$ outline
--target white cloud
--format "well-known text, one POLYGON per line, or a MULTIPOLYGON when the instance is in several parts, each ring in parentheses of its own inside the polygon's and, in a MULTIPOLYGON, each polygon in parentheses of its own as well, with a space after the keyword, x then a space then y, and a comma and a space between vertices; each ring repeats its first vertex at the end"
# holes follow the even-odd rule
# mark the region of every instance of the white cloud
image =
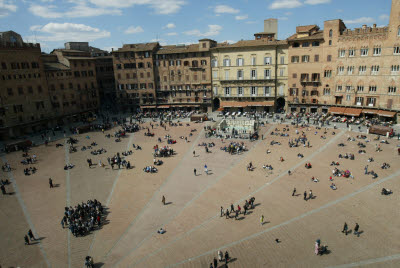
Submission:
POLYGON ((173 23, 168 23, 167 25, 162 28, 167 29, 172 29, 176 27, 177 26, 173 23))
POLYGON ((247 21, 244 23, 249 24, 255 24, 258 22, 254 21, 247 21))
POLYGON ((39 42, 46 41, 52 42, 63 41, 93 41, 97 39, 103 38, 110 37, 110 32, 82 24, 66 23, 49 23, 43 26, 37 25, 29 27, 32 31, 40 32, 37 36, 30 36, 26 37, 29 39, 36 38, 39 42))
POLYGON ((390 16, 389 18, 389 15, 385 14, 383 14, 379 16, 379 19, 382 20, 389 20, 390 16))
POLYGON ((118 9, 131 7, 137 5, 144 5, 148 6, 153 9, 154 9, 157 14, 172 14, 178 12, 181 8, 186 2, 185 0, 111 0, 113 1, 107 0, 88 0, 93 4, 100 7, 112 8, 116 8, 118 9))
POLYGON ((288 20, 288 17, 279 17, 278 20, 288 20))
POLYGON ((17 10, 17 6, 13 4, 13 1, 5 0, 0 0, 0 18, 8 16, 11 12, 16 12, 17 10))
POLYGON ((167 43, 164 39, 156 38, 154 39, 149 40, 152 42, 157 42, 162 46, 166 46, 167 44, 167 43))
POLYGON ((293 14, 292 12, 285 12, 284 14, 287 16, 289 16, 293 14))
POLYGON ((102 50, 108 51, 111 52, 114 48, 114 50, 118 50, 118 47, 116 46, 112 46, 108 47, 103 47, 102 50))
POLYGON ((369 17, 360 17, 360 18, 349 20, 344 20, 344 23, 347 24, 366 24, 375 22, 375 20, 373 18, 369 17))
POLYGON ((298 0, 276 0, 268 7, 271 9, 285 9, 296 8, 302 6, 302 3, 298 0))
POLYGON ((208 25, 208 31, 203 33, 196 29, 184 32, 184 34, 188 35, 192 35, 200 37, 215 36, 220 34, 220 30, 222 30, 222 26, 218 25, 208 25))
POLYGON ((171 32, 166 34, 168 36, 175 36, 179 35, 175 32, 171 32))
POLYGON ((66 18, 91 17, 103 15, 120 15, 122 14, 121 10, 116 9, 93 7, 88 6, 85 1, 76 2, 72 0, 68 2, 77 4, 71 8, 67 11, 61 12, 56 11, 57 5, 43 5, 33 4, 29 7, 29 11, 33 14, 40 17, 45 18, 66 18))
POLYGON ((238 20, 244 20, 248 18, 248 17, 247 13, 246 15, 239 15, 235 16, 235 19, 238 20))
POLYGON ((140 26, 131 26, 127 28, 124 32, 126 34, 135 34, 144 32, 143 28, 140 26))
POLYGON ((322 4, 326 4, 331 2, 331 0, 306 0, 305 3, 306 4, 313 5, 322 4))
POLYGON ((235 14, 239 13, 239 10, 226 5, 217 5, 214 10, 215 13, 218 14, 226 13, 229 14, 235 14))

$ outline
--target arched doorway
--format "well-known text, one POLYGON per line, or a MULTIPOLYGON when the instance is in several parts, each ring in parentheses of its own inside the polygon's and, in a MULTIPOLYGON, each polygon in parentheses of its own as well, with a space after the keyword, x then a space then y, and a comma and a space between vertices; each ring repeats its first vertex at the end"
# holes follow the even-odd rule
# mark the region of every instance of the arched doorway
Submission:
POLYGON ((276 110, 277 112, 281 112, 284 111, 285 105, 285 99, 282 97, 281 97, 277 99, 276 102, 276 110))
POLYGON ((213 101, 213 110, 217 110, 220 106, 220 100, 217 98, 216 97, 213 101))

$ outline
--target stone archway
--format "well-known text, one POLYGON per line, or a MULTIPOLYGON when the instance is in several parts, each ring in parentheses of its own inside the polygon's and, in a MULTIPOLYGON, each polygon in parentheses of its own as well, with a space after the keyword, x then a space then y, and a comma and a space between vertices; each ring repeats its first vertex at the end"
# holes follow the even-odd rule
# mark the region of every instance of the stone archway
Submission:
POLYGON ((213 110, 218 110, 216 109, 220 108, 220 100, 217 98, 216 97, 213 101, 213 110))

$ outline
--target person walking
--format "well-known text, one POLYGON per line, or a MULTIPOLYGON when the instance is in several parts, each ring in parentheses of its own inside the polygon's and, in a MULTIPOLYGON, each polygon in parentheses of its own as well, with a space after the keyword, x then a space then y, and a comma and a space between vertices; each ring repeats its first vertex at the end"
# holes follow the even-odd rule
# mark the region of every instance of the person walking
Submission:
POLYGON ((366 165, 364 169, 365 170, 365 174, 368 174, 368 165, 366 165))
POLYGON ((309 199, 311 200, 313 198, 313 194, 311 189, 309 192, 309 199))
POLYGON ((239 212, 238 210, 236 211, 235 212, 235 220, 239 219, 238 218, 239 212))
POLYGON ((193 157, 195 157, 195 151, 193 151, 193 157))
POLYGON ((264 216, 263 214, 260 218, 260 222, 262 226, 264 223, 264 216))
POLYGON ((230 215, 229 217, 230 213, 228 209, 226 209, 226 215, 225 213, 226 219, 230 218, 230 215))
POLYGON ((237 209, 239 213, 240 215, 241 213, 241 209, 240 205, 237 205, 237 209))
POLYGON ((224 210, 222 206, 221 205, 220 214, 221 212, 220 216, 221 218, 224 214, 224 210))
POLYGON ((28 234, 29 237, 31 241, 33 240, 37 240, 36 239, 33 234, 31 229, 29 229, 28 234))
POLYGON ((223 254, 219 249, 218 252, 218 258, 219 262, 222 262, 223 260, 223 254))
POLYGON ((359 225, 357 222, 354 228, 354 235, 357 235, 359 238, 359 225))
POLYGON ((54 188, 52 179, 50 177, 49 179, 49 184, 50 188, 54 188))
POLYGON ((1 190, 3 195, 6 195, 6 190, 4 185, 2 184, 0 187, 1 190))
POLYGON ((234 212, 235 210, 234 211, 234 206, 231 202, 231 211, 229 212, 234 212))
POLYGON ((214 262, 214 267, 217 268, 218 266, 218 261, 216 257, 214 257, 213 264, 214 262))
POLYGON ((162 202, 164 206, 165 204, 165 196, 162 196, 162 202))
POLYGON ((24 236, 25 245, 30 245, 30 243, 27 235, 24 236))
POLYGON ((304 194, 304 200, 307 201, 307 194, 305 190, 303 196, 304 194))
POLYGON ((64 218, 62 218, 61 223, 62 228, 64 229, 64 218))
POLYGON ((208 175, 208 168, 206 164, 205 163, 204 169, 206 174, 208 175))
POLYGON ((197 176, 195 167, 194 170, 194 175, 197 176))
POLYGON ((225 265, 227 265, 228 261, 229 263, 230 258, 229 254, 226 250, 225 255, 225 265))
POLYGON ((296 188, 294 188, 292 194, 292 196, 294 196, 296 192, 296 188))
POLYGON ((346 237, 348 233, 348 226, 346 222, 345 221, 343 228, 342 233, 345 233, 346 237))

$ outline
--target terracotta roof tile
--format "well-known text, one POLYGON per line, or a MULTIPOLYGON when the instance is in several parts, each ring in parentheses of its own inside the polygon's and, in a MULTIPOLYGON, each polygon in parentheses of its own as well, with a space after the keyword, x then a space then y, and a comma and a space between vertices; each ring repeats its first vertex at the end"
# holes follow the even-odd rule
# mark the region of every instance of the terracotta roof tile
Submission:
POLYGON ((307 32, 314 28, 319 27, 316 25, 306 25, 304 26, 297 26, 296 28, 296 32, 299 33, 307 32))

